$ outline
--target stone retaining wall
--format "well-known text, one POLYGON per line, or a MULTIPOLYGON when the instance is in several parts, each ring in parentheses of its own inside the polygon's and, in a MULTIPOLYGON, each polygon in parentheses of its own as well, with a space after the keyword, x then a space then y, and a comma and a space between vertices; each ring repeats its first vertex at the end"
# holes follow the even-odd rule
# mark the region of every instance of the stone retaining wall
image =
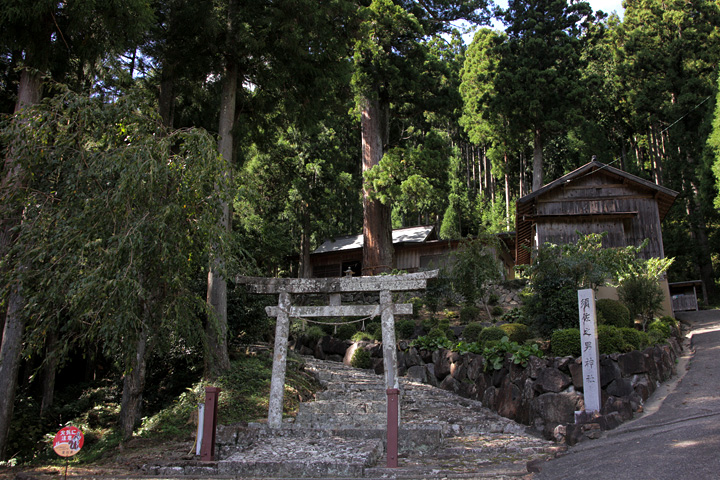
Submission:
MULTIPOLYGON (((596 438, 602 430, 611 429, 632 418, 634 412, 641 411, 643 404, 661 383, 675 374, 676 361, 683 348, 673 336, 667 344, 622 354, 601 355, 602 408, 599 416, 584 419, 581 423, 575 423, 575 412, 583 409, 583 384, 581 358, 563 357, 538 358, 531 357, 526 367, 514 364, 508 356, 500 370, 486 370, 484 357, 474 354, 463 354, 442 349, 434 351, 418 350, 405 341, 398 343, 398 372, 416 381, 430 384, 482 402, 487 407, 503 416, 532 427, 548 438, 573 444, 585 438, 596 438)), ((301 343, 295 345, 296 350, 319 358, 349 363, 356 348, 364 348, 370 352, 376 374, 382 374, 382 347, 380 343, 343 341, 324 336, 312 349, 301 343)))

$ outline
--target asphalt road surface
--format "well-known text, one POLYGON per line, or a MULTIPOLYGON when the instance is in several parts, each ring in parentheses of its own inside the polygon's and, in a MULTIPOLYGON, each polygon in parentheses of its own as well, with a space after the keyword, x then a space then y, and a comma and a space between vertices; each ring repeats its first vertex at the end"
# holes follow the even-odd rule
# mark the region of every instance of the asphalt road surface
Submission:
POLYGON ((647 480, 720 479, 720 310, 678 313, 677 318, 691 326, 690 339, 678 364, 678 376, 658 390, 649 400, 642 416, 608 433, 601 439, 584 442, 570 449, 568 454, 543 464, 541 472, 533 475, 533 480, 572 480, 620 479, 647 480))

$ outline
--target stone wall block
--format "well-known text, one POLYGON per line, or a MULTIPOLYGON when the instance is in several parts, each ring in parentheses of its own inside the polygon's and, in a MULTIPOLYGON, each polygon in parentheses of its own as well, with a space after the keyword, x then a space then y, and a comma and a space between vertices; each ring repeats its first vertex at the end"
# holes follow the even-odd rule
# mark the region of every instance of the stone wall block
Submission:
POLYGON ((631 419, 633 415, 633 410, 629 400, 630 399, 611 396, 605 401, 601 410, 601 415, 606 415, 612 412, 617 412, 620 416, 623 422, 631 419))
POLYGON ((572 382, 570 377, 556 368, 546 368, 540 372, 535 382, 535 388, 537 392, 541 394, 546 393, 558 393, 566 389, 572 382))
POLYGON ((485 390, 483 394, 482 402, 484 406, 494 411, 497 411, 497 401, 496 403, 497 395, 497 389, 492 386, 488 386, 485 390))
POLYGON ((569 366, 573 386, 577 389, 581 390, 583 389, 584 381, 583 377, 582 364, 574 363, 569 366))
POLYGON ((447 375, 444 379, 440 384, 439 387, 445 390, 450 391, 454 393, 458 393, 460 389, 460 385, 458 381, 450 375, 447 375))
POLYGON ((497 413, 504 417, 515 420, 517 418, 522 402, 522 392, 511 380, 510 376, 506 376, 502 384, 497 393, 497 413))
POLYGON ((555 357, 553 367, 565 373, 569 373, 569 365, 575 361, 575 358, 568 356, 564 357, 555 357))
POLYGON ((628 396, 635 391, 634 390, 630 379, 626 378, 617 378, 607 386, 606 390, 609 395, 617 397, 623 397, 628 396))
POLYGON ((406 376, 412 381, 416 382, 425 383, 429 383, 428 376, 427 368, 423 365, 416 365, 408 368, 406 376))
POLYGON ((606 387, 615 380, 621 378, 622 374, 620 369, 617 363, 610 358, 604 355, 601 355, 600 362, 600 376, 602 389, 606 387))
POLYGON ((485 363, 484 359, 481 355, 473 354, 467 354, 467 377, 472 381, 476 381, 479 377, 483 375, 483 371, 485 363))
POLYGON ((445 380, 443 379, 450 374, 451 370, 451 354, 454 352, 444 349, 439 350, 437 355, 433 354, 435 361, 433 362, 435 366, 435 375, 439 381, 445 380))
POLYGON ((645 372, 647 369, 645 356, 639 351, 635 350, 621 355, 618 358, 618 363, 622 375, 626 377, 636 374, 645 372))
POLYGON ((450 375, 457 380, 461 382, 468 378, 467 376, 468 370, 467 359, 461 357, 456 361, 450 364, 450 375))
POLYGON ((529 359, 528 366, 527 365, 528 376, 533 379, 536 379, 540 371, 548 367, 548 360, 544 358, 539 358, 535 356, 531 356, 529 359))

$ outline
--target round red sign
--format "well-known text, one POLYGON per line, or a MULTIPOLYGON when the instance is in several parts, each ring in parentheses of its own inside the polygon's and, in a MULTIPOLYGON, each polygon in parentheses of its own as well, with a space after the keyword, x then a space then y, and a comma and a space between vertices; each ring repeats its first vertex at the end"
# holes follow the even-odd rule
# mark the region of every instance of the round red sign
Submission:
POLYGON ((73 426, 68 426, 59 431, 54 438, 53 445, 53 449, 59 456, 66 457, 72 456, 78 453, 84 444, 84 437, 82 432, 77 428, 73 426))

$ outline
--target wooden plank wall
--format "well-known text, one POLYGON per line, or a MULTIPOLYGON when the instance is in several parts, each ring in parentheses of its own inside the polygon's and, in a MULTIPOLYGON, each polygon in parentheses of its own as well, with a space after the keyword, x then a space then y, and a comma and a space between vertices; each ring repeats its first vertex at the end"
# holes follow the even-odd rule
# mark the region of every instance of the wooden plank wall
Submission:
POLYGON ((576 180, 567 185, 551 190, 537 199, 537 230, 539 243, 549 242, 556 243, 569 243, 577 240, 577 230, 582 234, 608 232, 603 246, 610 247, 621 247, 629 245, 640 245, 645 238, 649 239, 649 244, 640 254, 646 258, 664 256, 657 203, 651 191, 634 184, 624 184, 614 177, 603 175, 590 175, 576 180), (607 214, 623 214, 617 216, 607 214))

